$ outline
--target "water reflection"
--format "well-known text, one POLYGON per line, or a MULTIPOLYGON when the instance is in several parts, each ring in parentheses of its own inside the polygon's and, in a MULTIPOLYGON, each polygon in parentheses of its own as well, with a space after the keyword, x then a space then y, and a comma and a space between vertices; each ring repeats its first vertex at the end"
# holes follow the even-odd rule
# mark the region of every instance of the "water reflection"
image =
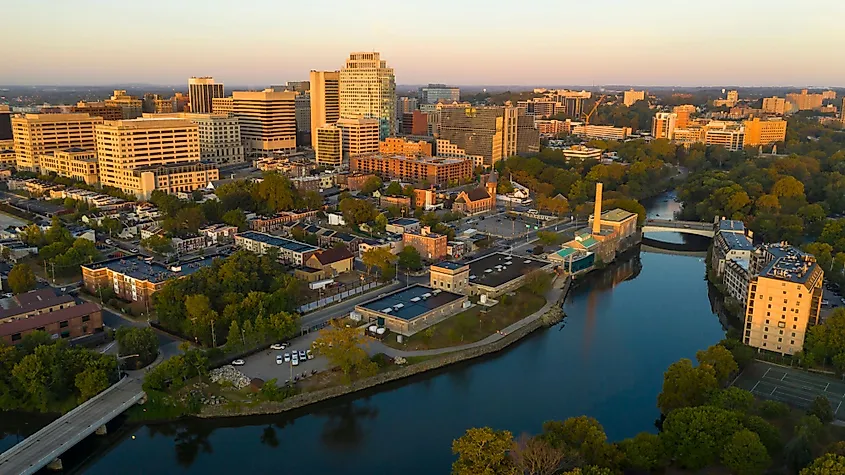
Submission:
POLYGON ((369 399, 357 402, 351 401, 314 414, 319 418, 324 417, 328 419, 323 425, 320 438, 327 448, 334 450, 351 450, 367 443, 364 423, 377 419, 379 412, 378 408, 371 404, 369 399))

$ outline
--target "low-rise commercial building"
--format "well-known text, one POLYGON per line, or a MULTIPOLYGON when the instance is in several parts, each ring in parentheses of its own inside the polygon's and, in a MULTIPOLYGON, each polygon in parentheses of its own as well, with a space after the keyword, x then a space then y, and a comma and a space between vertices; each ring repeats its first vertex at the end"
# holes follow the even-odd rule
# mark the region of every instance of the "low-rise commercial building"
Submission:
POLYGON ((459 263, 446 261, 430 265, 430 285, 432 288, 444 290, 464 295, 469 294, 469 287, 470 265, 463 263, 459 263))
POLYGON ((567 160, 577 159, 580 160, 601 160, 602 154, 602 150, 597 148, 593 148, 581 145, 573 145, 562 148, 550 147, 561 151, 566 159, 567 160))
POLYGON ((633 130, 629 127, 620 127, 597 125, 579 125, 573 127, 572 134, 589 139, 610 140, 626 140, 631 134, 633 130))
POLYGON ((433 260, 439 259, 447 255, 447 243, 448 239, 446 235, 431 232, 430 227, 426 226, 421 229, 418 233, 407 232, 403 233, 403 242, 404 246, 414 246, 424 259, 433 260))
MULTIPOLYGON (((615 231, 621 240, 634 235, 637 230, 638 215, 619 208, 614 209, 605 211, 601 213, 600 225, 603 227, 610 227, 615 231)), ((589 216, 589 226, 593 226, 594 215, 589 216)))
POLYGON ((71 339, 101 331, 103 327, 101 306, 90 302, 78 303, 69 295, 56 295, 52 289, 40 289, 17 295, 11 299, 11 304, 0 311, 0 341, 12 345, 19 344, 26 335, 35 331, 43 331, 51 335, 52 339, 71 339))
POLYGON ((210 256, 182 261, 182 263, 167 266, 156 262, 146 260, 140 256, 129 258, 119 257, 91 264, 82 265, 83 284, 90 294, 99 295, 102 289, 112 288, 118 298, 138 304, 146 309, 150 309, 152 305, 151 296, 159 290, 170 280, 184 277, 210 265, 217 256, 210 256))
POLYGON ((40 157, 41 171, 45 174, 54 173, 60 176, 74 179, 92 185, 99 182, 99 167, 95 149, 86 149, 75 147, 55 151, 51 153, 40 157))
POLYGON ((249 231, 235 235, 235 243, 237 247, 253 252, 260 255, 264 255, 271 249, 277 250, 280 261, 298 266, 303 266, 310 257, 320 249, 316 246, 255 231, 249 231))
POLYGON ((421 224, 419 220, 414 218, 394 218, 389 221, 385 228, 387 232, 396 234, 411 233, 419 233, 421 230, 421 224))
POLYGON ((489 298, 493 298, 521 287, 525 282, 526 276, 537 270, 549 269, 552 265, 547 262, 532 258, 502 253, 494 253, 469 262, 470 271, 469 280, 469 295, 485 295, 489 298))
POLYGON ((468 300, 466 296, 417 284, 412 286, 392 292, 384 296, 356 306, 354 311, 369 321, 376 323, 383 322, 384 327, 393 332, 406 336, 410 336, 431 326, 459 312, 468 300))

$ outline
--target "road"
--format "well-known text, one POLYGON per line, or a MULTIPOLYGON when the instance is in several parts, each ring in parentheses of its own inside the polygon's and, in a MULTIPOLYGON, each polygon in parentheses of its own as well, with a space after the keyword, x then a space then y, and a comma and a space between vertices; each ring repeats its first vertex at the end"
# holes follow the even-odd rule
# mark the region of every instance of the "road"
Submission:
POLYGON ((353 310, 355 306, 361 303, 374 298, 378 295, 396 290, 405 285, 404 279, 400 282, 395 282, 379 289, 357 296, 353 298, 344 300, 337 304, 303 315, 300 319, 301 327, 301 331, 308 332, 324 324, 332 319, 344 316, 353 310))
POLYGON ((142 396, 141 381, 128 376, 95 398, 84 403, 5 452, 0 457, 0 473, 9 474, 33 474, 60 456, 68 449, 137 402, 142 396))

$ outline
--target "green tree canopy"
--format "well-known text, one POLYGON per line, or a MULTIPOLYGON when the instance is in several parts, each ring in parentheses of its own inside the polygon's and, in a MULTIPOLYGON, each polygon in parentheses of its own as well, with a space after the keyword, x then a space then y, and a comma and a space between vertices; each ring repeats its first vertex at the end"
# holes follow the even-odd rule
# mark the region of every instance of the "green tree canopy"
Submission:
POLYGON ((658 397, 658 406, 663 414, 669 414, 676 409, 692 406, 698 406, 706 403, 709 398, 710 393, 718 388, 718 383, 715 376, 715 371, 710 365, 704 364, 694 367, 689 359, 682 359, 672 364, 664 374, 663 390, 658 397))
POLYGON ((724 448, 721 455, 722 463, 734 473, 738 475, 761 475, 766 469, 770 465, 771 461, 766 449, 760 440, 757 434, 746 429, 735 432, 724 448))
POLYGON ((468 429, 464 435, 452 442, 452 452, 459 456, 452 466, 452 475, 516 475, 516 469, 507 452, 513 447, 513 438, 511 433, 507 431, 496 431, 488 427, 468 429))
POLYGON ((35 289, 36 285, 36 279, 33 271, 27 264, 19 263, 14 266, 9 273, 8 278, 8 283, 13 293, 17 294, 26 292, 35 289))
POLYGON ((674 455, 675 459, 679 465, 685 468, 696 470, 703 468, 716 462, 724 447, 730 440, 733 434, 742 428, 737 414, 723 409, 710 406, 700 406, 696 407, 684 407, 671 411, 664 421, 662 437, 668 451, 674 455))

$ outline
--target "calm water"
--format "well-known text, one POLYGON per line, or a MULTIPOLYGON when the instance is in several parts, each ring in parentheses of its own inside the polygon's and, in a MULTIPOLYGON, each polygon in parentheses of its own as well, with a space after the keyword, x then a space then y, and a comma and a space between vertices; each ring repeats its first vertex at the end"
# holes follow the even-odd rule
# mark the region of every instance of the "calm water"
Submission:
POLYGON ((543 421, 585 414, 598 418, 613 441, 644 431, 655 431, 653 423, 659 414, 656 404, 664 370, 671 363, 719 341, 725 333, 711 309, 702 259, 664 254, 641 253, 590 278, 574 289, 564 308, 568 316, 563 325, 539 332, 497 356, 382 388, 379 392, 332 402, 297 414, 231 420, 187 422, 126 428, 107 439, 68 454, 81 473, 98 474, 238 473, 247 468, 253 473, 340 474, 374 474, 379 473, 430 474, 448 473, 452 462, 451 442, 468 428, 486 425, 515 432, 538 432, 543 421), (78 459, 94 451, 93 458, 80 466, 78 459))

